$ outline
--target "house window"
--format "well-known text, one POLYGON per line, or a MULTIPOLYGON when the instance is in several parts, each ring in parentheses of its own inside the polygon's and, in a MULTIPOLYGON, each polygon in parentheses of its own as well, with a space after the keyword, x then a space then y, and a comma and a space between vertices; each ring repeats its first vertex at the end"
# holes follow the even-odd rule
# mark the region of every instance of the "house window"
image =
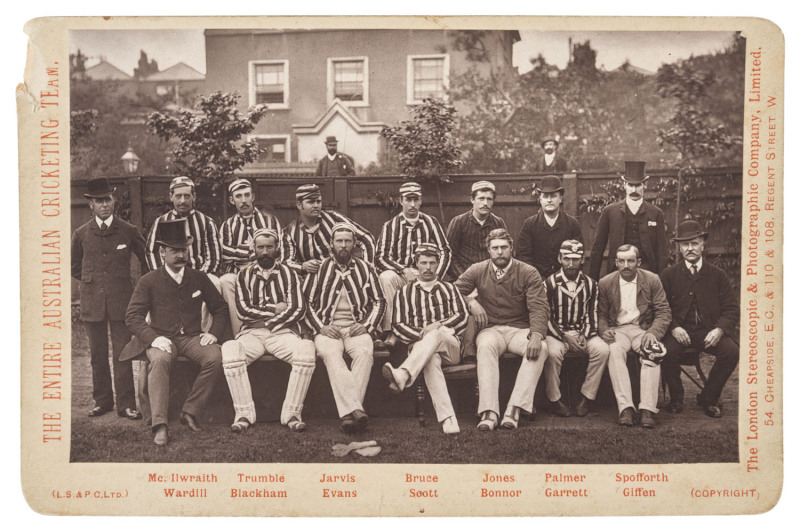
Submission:
POLYGON ((288 108, 288 61, 250 61, 250 105, 267 104, 272 108, 288 108))
POLYGON ((328 104, 332 103, 334 99, 338 98, 347 106, 367 106, 369 101, 368 94, 368 57, 350 57, 348 58, 328 58, 328 104))
POLYGON ((437 98, 447 100, 447 91, 449 87, 449 55, 426 55, 424 56, 408 56, 408 77, 407 82, 408 104, 419 104, 426 98, 437 98))
POLYGON ((261 136, 252 136, 250 139, 256 141, 260 151, 257 163, 263 164, 266 163, 285 162, 287 163, 291 161, 290 148, 290 137, 287 135, 265 135, 261 136))

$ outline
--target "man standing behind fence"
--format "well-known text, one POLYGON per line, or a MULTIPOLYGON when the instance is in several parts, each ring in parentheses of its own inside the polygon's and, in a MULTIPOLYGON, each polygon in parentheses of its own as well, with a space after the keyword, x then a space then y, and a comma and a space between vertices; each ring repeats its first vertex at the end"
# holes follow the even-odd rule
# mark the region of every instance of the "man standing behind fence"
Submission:
POLYGON ((327 153, 319 162, 314 176, 333 177, 343 177, 355 175, 355 167, 354 160, 350 156, 337 151, 338 143, 336 136, 327 136, 325 142, 327 153))
POLYGON ((641 261, 640 268, 653 272, 657 274, 667 266, 668 254, 664 211, 643 199, 645 182, 649 177, 645 175, 645 161, 625 161, 625 173, 622 178, 626 195, 624 200, 610 204, 602 210, 597 226, 590 262, 590 276, 595 280, 599 279, 605 251, 609 249, 607 263, 609 273, 614 272, 616 249, 625 244, 638 248, 641 261))
POLYGON ((133 420, 141 419, 142 415, 136 408, 133 374, 131 362, 120 362, 120 354, 132 335, 125 325, 125 312, 133 291, 133 282, 131 276, 131 255, 136 256, 143 269, 145 264, 144 239, 137 228, 113 215, 115 202, 112 188, 106 177, 88 180, 86 197, 93 215, 89 221, 74 232, 71 243, 71 272, 73 277, 80 282, 80 310, 89 341, 91 359, 94 406, 89 412, 90 417, 100 416, 113 409, 115 402, 108 356, 108 336, 110 327, 111 334, 113 369, 117 411, 120 416, 133 420))
POLYGON ((315 340, 317 355, 322 358, 325 364, 341 422, 341 430, 347 434, 366 429, 368 420, 363 404, 373 362, 373 337, 383 316, 386 306, 376 273, 372 265, 352 255, 355 242, 356 230, 351 224, 339 223, 332 228, 333 256, 323 260, 317 273, 307 276, 305 292, 309 303, 308 320, 317 333, 315 340), (346 352, 353 362, 349 370, 343 356, 346 352))
MULTIPOLYGON (((250 182, 245 179, 236 179, 228 185, 229 202, 236 207, 236 213, 224 222, 221 231, 221 242, 222 258, 220 283, 223 297, 228 305, 233 336, 238 333, 241 325, 236 308, 235 292, 236 276, 239 271, 255 261, 252 242, 253 233, 258 229, 270 228, 281 234, 281 228, 280 223, 274 215, 259 210, 254 204, 255 197, 250 182)), ((283 253, 278 257, 283 261, 283 253)), ((282 251, 285 247, 281 245, 282 251)))
POLYGON ((362 258, 369 263, 374 263, 376 250, 374 237, 364 228, 336 211, 326 211, 322 209, 322 198, 320 188, 315 184, 305 184, 296 189, 296 204, 299 216, 284 229, 284 239, 288 247, 284 252, 285 262, 302 277, 310 273, 316 273, 322 261, 331 256, 331 239, 333 226, 339 223, 347 223, 353 226, 356 231, 356 244, 362 254, 362 258))
POLYGON ((559 156, 557 152, 559 145, 554 136, 549 136, 542 139, 540 144, 544 152, 537 160, 533 170, 537 173, 563 173, 567 172, 567 165, 565 160, 559 156))

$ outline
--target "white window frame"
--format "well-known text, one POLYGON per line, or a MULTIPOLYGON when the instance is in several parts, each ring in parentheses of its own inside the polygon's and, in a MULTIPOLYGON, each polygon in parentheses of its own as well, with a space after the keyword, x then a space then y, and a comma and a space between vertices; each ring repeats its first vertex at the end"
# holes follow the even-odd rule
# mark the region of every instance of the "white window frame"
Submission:
POLYGON ((335 57, 327 59, 327 99, 328 105, 332 104, 335 98, 334 62, 353 62, 360 61, 364 63, 363 97, 363 101, 349 101, 339 100, 343 105, 351 107, 365 107, 369 106, 369 61, 367 56, 358 56, 354 57, 335 57))
POLYGON ((249 102, 250 106, 256 105, 256 95, 255 72, 256 66, 263 65, 283 64, 283 84, 284 104, 278 104, 275 103, 267 104, 270 109, 289 109, 289 60, 251 60, 248 64, 248 80, 249 102))
MULTIPOLYGON (((248 140, 269 139, 283 139, 285 147, 284 160, 285 163, 291 163, 291 135, 271 134, 252 134, 248 136, 248 140)), ((267 162, 260 161, 262 162, 257 161, 254 163, 258 164, 279 163, 277 160, 271 160, 267 162)))
POLYGON ((450 58, 449 54, 430 54, 426 55, 407 55, 407 105, 414 105, 421 104, 422 100, 414 99, 414 61, 418 59, 443 59, 443 82, 445 93, 444 101, 448 101, 450 65, 450 58))

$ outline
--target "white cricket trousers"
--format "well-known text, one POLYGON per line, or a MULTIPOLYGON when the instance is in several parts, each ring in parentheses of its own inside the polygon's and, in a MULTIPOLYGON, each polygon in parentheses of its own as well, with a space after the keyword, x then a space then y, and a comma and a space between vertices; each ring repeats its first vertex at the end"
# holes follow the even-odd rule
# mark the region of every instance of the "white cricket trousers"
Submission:
MULTIPOLYGON (((321 334, 317 335, 314 340, 318 357, 322 358, 327 371, 340 419, 356 410, 364 410, 363 403, 367 388, 373 363, 373 340, 367 332, 354 337, 346 336, 342 339, 334 339, 321 334), (351 359, 351 366, 349 370, 344 359, 345 352, 351 359)), ((345 331, 349 328, 345 327, 339 329, 345 331)))
POLYGON ((407 371, 410 377, 405 386, 409 388, 422 372, 437 417, 437 421, 441 422, 455 414, 447 387, 446 380, 441 367, 453 365, 460 363, 460 342, 454 335, 437 329, 427 333, 421 339, 410 346, 409 354, 399 368, 407 371))
MULTIPOLYGON (((641 344, 642 336, 647 332, 635 324, 628 324, 612 328, 615 333, 615 342, 609 345, 609 352, 608 370, 620 413, 626 408, 630 407, 636 409, 633 399, 630 377, 626 362, 628 352, 632 350, 638 357, 641 344)), ((641 363, 640 374, 640 402, 638 408, 657 413, 658 387, 660 379, 660 365, 652 366, 641 363)))
MULTIPOLYGON (((606 367, 609 356, 609 345, 598 336, 594 336, 587 340, 585 349, 589 359, 583 384, 581 388, 581 394, 590 400, 594 400, 601 382, 603 372, 606 367)), ((546 393, 549 400, 555 402, 561 399, 560 385, 561 381, 560 375, 564 357, 568 350, 567 344, 554 337, 548 335, 546 339, 548 350, 548 356, 545 365, 544 374, 546 385, 546 393)))

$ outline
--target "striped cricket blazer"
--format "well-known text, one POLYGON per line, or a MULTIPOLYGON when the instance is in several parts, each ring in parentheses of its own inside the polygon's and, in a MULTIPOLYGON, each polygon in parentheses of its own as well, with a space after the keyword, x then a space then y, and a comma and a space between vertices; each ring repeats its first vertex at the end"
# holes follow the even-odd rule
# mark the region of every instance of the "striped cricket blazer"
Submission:
MULTIPOLYGON (((194 239, 192 244, 188 249, 188 266, 193 269, 212 274, 216 274, 220 264, 221 254, 218 231, 213 219, 194 209, 187 216, 190 234, 194 239)), ((146 248, 146 260, 150 270, 154 270, 163 265, 156 243, 158 224, 163 221, 168 221, 179 219, 177 212, 173 210, 160 216, 154 221, 147 239, 146 248)))
POLYGON ((363 259, 369 263, 374 263, 375 257, 375 240, 371 233, 361 226, 338 212, 322 210, 320 214, 316 230, 312 231, 305 229, 299 218, 292 221, 284 230, 284 243, 287 247, 285 253, 285 263, 300 274, 306 274, 302 269, 303 262, 314 259, 322 260, 331 256, 331 229, 336 224, 342 222, 351 224, 356 229, 356 245, 362 249, 363 259))
POLYGON ((586 337, 590 338, 598 333, 597 317, 598 293, 597 283, 588 276, 580 272, 576 278, 577 286, 575 292, 570 292, 567 286, 567 281, 562 268, 559 271, 549 276, 545 282, 550 312, 550 317, 548 323, 548 333, 558 339, 563 340, 564 331, 578 331, 586 337))
MULTIPOLYGON (((223 224, 221 230, 221 247, 222 263, 220 269, 220 273, 235 273, 243 267, 255 261, 255 256, 251 245, 252 235, 256 230, 264 228, 274 229, 281 235, 281 225, 274 215, 267 213, 263 213, 255 207, 252 216, 246 219, 238 213, 226 220, 223 224)), ((279 258, 283 262, 286 246, 284 242, 281 246, 279 258)))
POLYGON ((295 271, 283 263, 277 262, 271 271, 264 270, 256 262, 238 272, 236 282, 236 308, 244 328, 264 327, 273 332, 289 328, 299 334, 300 324, 304 320, 307 308, 307 304, 303 296, 301 280, 295 271), (276 305, 282 302, 286 303, 288 307, 284 311, 276 312, 276 305))
POLYGON ((441 322, 443 326, 453 328, 457 337, 461 335, 466 328, 468 315, 467 307, 464 298, 454 285, 448 282, 437 281, 430 292, 424 290, 418 280, 402 287, 395 296, 392 326, 394 332, 403 343, 410 343, 418 341, 422 338, 421 332, 424 327, 435 322, 441 322))
POLYGON ((420 211, 417 223, 409 223, 403 215, 399 214, 385 223, 382 228, 378 241, 377 258, 376 266, 382 271, 392 270, 402 275, 403 268, 414 268, 414 250, 419 243, 433 243, 441 250, 441 257, 437 275, 439 279, 443 278, 450 266, 452 251, 442 226, 437 219, 420 211))

